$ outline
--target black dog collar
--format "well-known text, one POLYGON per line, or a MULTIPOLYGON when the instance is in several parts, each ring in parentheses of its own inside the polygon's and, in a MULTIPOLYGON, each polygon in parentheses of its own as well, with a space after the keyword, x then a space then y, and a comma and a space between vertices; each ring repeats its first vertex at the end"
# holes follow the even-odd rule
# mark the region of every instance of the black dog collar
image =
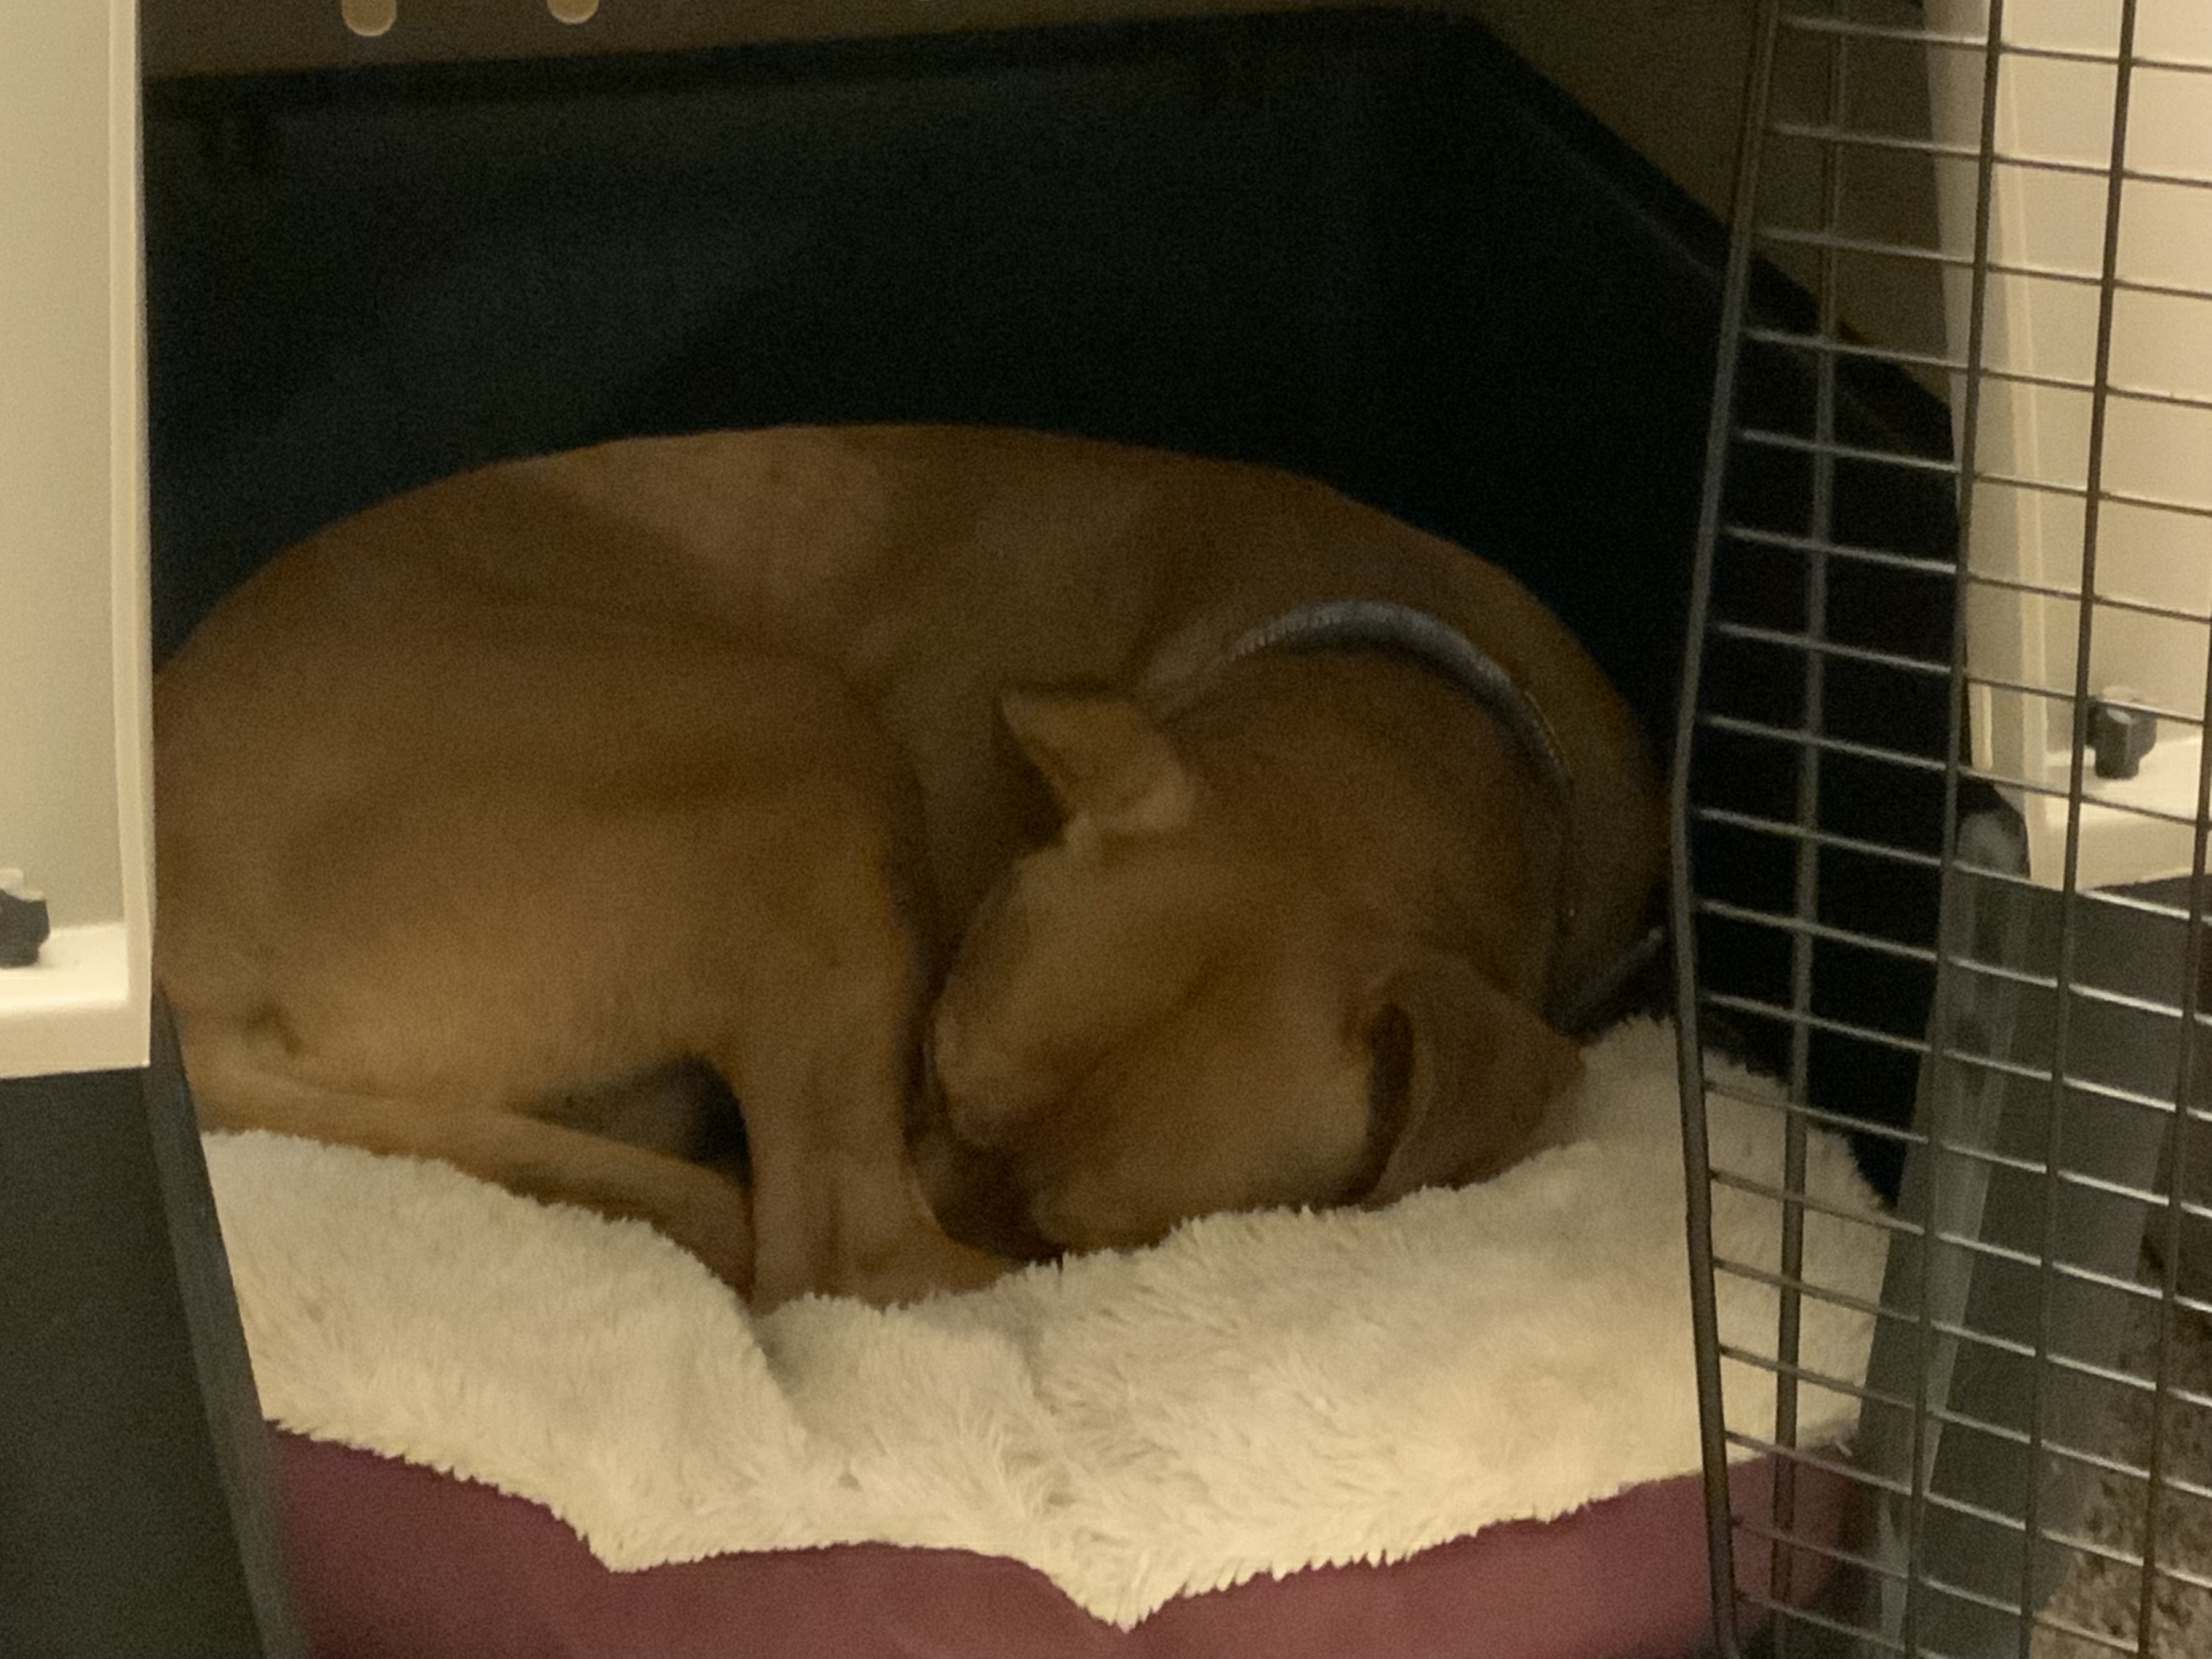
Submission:
POLYGON ((1498 662, 1456 629, 1432 614, 1392 600, 1349 599, 1312 603, 1291 609, 1249 629, 1229 647, 1224 659, 1231 662, 1267 651, 1369 650, 1399 654, 1440 673, 1501 721, 1564 806, 1571 793, 1571 773, 1541 711, 1498 662))

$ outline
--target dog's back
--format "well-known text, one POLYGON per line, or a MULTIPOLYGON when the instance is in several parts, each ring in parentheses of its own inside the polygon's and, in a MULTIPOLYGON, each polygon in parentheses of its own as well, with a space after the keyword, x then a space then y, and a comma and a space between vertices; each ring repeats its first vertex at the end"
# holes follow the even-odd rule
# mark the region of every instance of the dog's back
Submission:
POLYGON ((919 426, 778 429, 623 441, 461 476, 404 496, 325 533, 326 541, 362 544, 371 568, 402 544, 422 562, 501 592, 832 664, 908 750, 927 801, 933 873, 948 915, 966 915, 1039 821, 1035 780, 994 732, 996 699, 1006 685, 1089 684, 1158 690, 1203 669, 1252 624, 1310 601, 1366 595, 1436 614, 1491 655, 1544 714, 1573 777, 1572 929, 1559 948, 1559 981, 1578 985, 1601 971, 1647 905, 1662 830, 1656 783, 1633 718, 1589 656, 1547 609, 1498 567, 1314 483, 1268 469, 1019 430, 919 426))

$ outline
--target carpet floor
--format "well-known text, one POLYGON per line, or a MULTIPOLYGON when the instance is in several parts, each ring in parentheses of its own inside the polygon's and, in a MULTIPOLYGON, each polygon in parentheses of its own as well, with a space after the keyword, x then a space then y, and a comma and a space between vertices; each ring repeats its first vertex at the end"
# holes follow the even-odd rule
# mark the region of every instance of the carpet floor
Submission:
MULTIPOLYGON (((2212 1497, 2165 1488, 2155 1510, 2155 1577, 2151 1609, 2151 1644, 2141 1645, 2142 1569, 2088 1552, 2081 1554, 2047 1608, 2033 1648, 2033 1659, 2108 1659, 2116 1653, 2148 1655, 2148 1659, 2202 1659, 2212 1651, 2212 1497), (2199 1583, 2172 1576, 2178 1571, 2199 1583)), ((2136 1560, 2142 1557, 2149 1506, 2145 1480, 2110 1472, 2100 1477, 2083 1520, 2082 1533, 2090 1543, 2136 1560)), ((2162 1416, 2163 1474, 2201 1489, 2212 1489, 2212 1408, 2169 1396, 2162 1416)), ((2167 1376, 2171 1386, 2212 1398, 2212 1322, 2188 1311, 2176 1311, 2167 1376)), ((2102 1451, 2135 1468, 2146 1465, 2154 1420, 2151 1399, 2142 1393, 2115 1412, 2102 1451)), ((2155 1304, 2136 1307, 2121 1364, 2139 1377, 2154 1375, 2158 1313, 2155 1304)), ((2156 1266, 2146 1260, 2143 1274, 2156 1283, 2156 1266)))

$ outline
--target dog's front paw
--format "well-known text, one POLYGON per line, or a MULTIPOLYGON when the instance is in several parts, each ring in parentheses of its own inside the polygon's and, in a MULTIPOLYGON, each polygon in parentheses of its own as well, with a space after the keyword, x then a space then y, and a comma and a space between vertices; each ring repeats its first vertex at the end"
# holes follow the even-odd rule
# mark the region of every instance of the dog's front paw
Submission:
POLYGON ((755 1290, 756 1267, 752 1211, 746 1191, 735 1183, 703 1170, 693 1172, 702 1179, 686 1182, 686 1190, 644 1215, 656 1229, 696 1257, 741 1298, 750 1298, 755 1290))
POLYGON ((980 1289, 1023 1263, 957 1243, 933 1227, 917 1227, 896 1242, 829 1265, 811 1274, 778 1269, 780 1264, 762 1261, 749 1303, 756 1313, 765 1314, 781 1304, 806 1293, 849 1296, 883 1308, 916 1302, 933 1295, 980 1289))
POLYGON ((953 1293, 983 1288, 1022 1263, 964 1245, 938 1232, 917 1239, 850 1286, 846 1291, 881 1307, 915 1302, 937 1293, 953 1293))

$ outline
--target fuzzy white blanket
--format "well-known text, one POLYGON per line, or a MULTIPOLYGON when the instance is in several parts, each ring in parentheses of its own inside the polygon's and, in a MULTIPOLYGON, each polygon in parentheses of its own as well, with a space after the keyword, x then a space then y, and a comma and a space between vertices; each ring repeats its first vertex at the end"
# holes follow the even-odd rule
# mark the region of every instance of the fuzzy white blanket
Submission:
MULTIPOLYGON (((1310 1565, 1394 1559, 1508 1518, 1546 1519, 1698 1463, 1672 1034, 1666 1026, 1638 1022, 1599 1040, 1559 1145, 1476 1189, 1420 1192, 1386 1211, 1221 1216, 1188 1225, 1157 1248, 1032 1268, 982 1291, 886 1313, 842 1300, 808 1299, 757 1321, 696 1262, 645 1227, 516 1197, 445 1167, 260 1133, 209 1136, 208 1153, 264 1411, 283 1426, 471 1477, 550 1507, 617 1570, 736 1552, 869 1540, 966 1548, 1030 1563, 1095 1614, 1126 1628, 1174 1595, 1310 1565)), ((1711 1139, 1716 1166, 1778 1184, 1783 1129, 1771 1086, 1728 1066, 1716 1069, 1711 1139)), ((1879 1291, 1882 1237, 1873 1227, 1814 1212, 1806 1229, 1806 1277, 1867 1303, 1879 1291)), ((1778 1205, 1723 1186, 1714 1195, 1719 1254, 1770 1272, 1778 1261, 1778 1205)), ((1801 1352, 1813 1371, 1861 1378, 1872 1320, 1809 1298, 1801 1352)), ((1721 1275, 1723 1341, 1771 1353, 1775 1297, 1755 1279, 1721 1275)), ((1852 1214, 1875 1209, 1840 1142, 1814 1134, 1808 1189, 1852 1214)), ((1771 1430, 1771 1376, 1732 1362, 1726 1382, 1731 1421, 1754 1433, 1771 1430)), ((1847 1435, 1854 1402, 1814 1389, 1800 1407, 1808 1438, 1847 1435)))

